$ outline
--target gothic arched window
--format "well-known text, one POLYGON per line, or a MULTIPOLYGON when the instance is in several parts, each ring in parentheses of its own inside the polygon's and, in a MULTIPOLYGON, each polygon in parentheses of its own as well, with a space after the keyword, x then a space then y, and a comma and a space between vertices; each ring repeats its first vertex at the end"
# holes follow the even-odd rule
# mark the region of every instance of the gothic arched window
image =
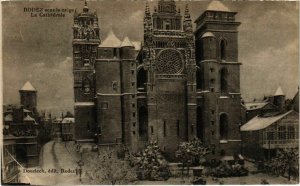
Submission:
POLYGON ((219 128, 220 140, 227 140, 228 138, 228 116, 224 113, 220 115, 220 118, 219 123, 220 123, 219 128))
POLYGON ((144 91, 146 90, 147 76, 147 72, 142 68, 138 71, 137 78, 137 88, 140 89, 144 91))
POLYGON ((220 43, 220 56, 221 60, 226 60, 226 46, 227 44, 225 39, 222 39, 220 43))
POLYGON ((220 88, 222 93, 224 93, 228 91, 228 81, 227 83, 228 79, 227 81, 228 77, 228 70, 226 68, 222 68, 220 72, 220 88))
POLYGON ((140 138, 144 141, 147 141, 148 139, 148 113, 147 109, 143 106, 141 107, 140 108, 138 113, 139 129, 139 134, 140 138))

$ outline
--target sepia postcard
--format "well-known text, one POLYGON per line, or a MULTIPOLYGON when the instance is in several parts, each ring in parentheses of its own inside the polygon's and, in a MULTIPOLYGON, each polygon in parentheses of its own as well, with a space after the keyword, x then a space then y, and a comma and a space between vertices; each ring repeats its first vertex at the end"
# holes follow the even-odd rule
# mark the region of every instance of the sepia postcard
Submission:
POLYGON ((1 1, 2 91, 1 185, 232 185, 291 184, 299 184, 299 1, 257 1, 135 0, 91 0, 37 1, 1 1))

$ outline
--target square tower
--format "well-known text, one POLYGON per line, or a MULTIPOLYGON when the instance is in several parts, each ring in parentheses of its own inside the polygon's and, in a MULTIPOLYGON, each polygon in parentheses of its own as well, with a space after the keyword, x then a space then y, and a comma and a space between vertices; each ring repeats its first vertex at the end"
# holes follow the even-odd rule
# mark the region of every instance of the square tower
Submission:
POLYGON ((74 92, 75 104, 74 108, 75 112, 75 136, 76 140, 85 139, 92 139, 96 131, 97 125, 96 127, 95 102, 95 73, 94 66, 96 57, 97 47, 100 43, 98 20, 96 12, 90 12, 86 2, 82 12, 78 13, 76 10, 74 14, 73 35, 73 64, 74 86, 74 92))
POLYGON ((198 104, 197 113, 197 135, 206 143, 213 147, 213 154, 216 156, 232 155, 239 152, 240 148, 240 134, 239 129, 241 121, 240 86, 240 67, 241 63, 238 62, 238 26, 241 24, 235 20, 236 12, 231 11, 219 1, 212 1, 205 12, 195 21, 196 25, 195 35, 197 71, 196 75, 197 83, 197 100, 198 104))

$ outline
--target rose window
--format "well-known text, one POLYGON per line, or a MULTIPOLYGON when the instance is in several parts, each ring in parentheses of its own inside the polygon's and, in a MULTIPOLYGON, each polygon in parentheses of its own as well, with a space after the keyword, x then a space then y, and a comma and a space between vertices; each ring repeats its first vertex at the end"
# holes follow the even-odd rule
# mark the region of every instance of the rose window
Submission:
POLYGON ((183 61, 180 53, 177 51, 173 49, 167 49, 162 51, 161 51, 156 60, 156 72, 159 74, 178 74, 182 72, 184 66, 183 65, 183 61))

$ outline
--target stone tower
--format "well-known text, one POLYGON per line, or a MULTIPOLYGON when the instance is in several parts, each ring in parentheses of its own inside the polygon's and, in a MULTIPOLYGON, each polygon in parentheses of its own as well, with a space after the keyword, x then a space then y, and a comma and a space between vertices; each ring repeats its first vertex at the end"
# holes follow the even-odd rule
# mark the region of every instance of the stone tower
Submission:
POLYGON ((284 108, 285 104, 285 95, 282 90, 280 86, 279 86, 276 91, 274 95, 274 103, 273 101, 274 105, 275 105, 281 110, 284 108))
POLYGON ((136 60, 135 49, 132 43, 128 37, 125 37, 122 42, 111 30, 98 48, 96 63, 96 78, 97 100, 97 122, 101 129, 101 136, 99 136, 99 143, 104 143, 108 144, 117 143, 124 143, 133 150, 136 150, 137 146, 136 121, 136 82, 135 70, 136 68, 136 60))
POLYGON ((235 20, 236 12, 231 11, 219 1, 212 1, 205 12, 195 21, 196 25, 195 38, 196 47, 197 77, 197 98, 198 102, 197 113, 197 131, 198 137, 211 146, 213 150, 213 154, 217 156, 232 155, 240 150, 240 138, 239 127, 241 122, 240 111, 241 107, 240 100, 240 67, 241 63, 238 60, 238 26, 241 24, 235 20))
POLYGON ((95 97, 95 68, 94 70, 97 48, 100 43, 98 20, 97 13, 95 12, 90 12, 86 1, 82 12, 75 11, 74 15, 73 34, 73 64, 74 86, 74 92, 75 104, 74 108, 75 112, 75 139, 89 139, 93 137, 97 127, 95 117, 96 119, 96 114, 94 101, 95 97))
POLYGON ((33 114, 36 114, 37 112, 37 91, 28 80, 19 91, 20 95, 20 99, 21 105, 23 105, 25 109, 29 110, 33 112, 33 114))
POLYGON ((183 20, 180 11, 176 9, 175 0, 165 1, 159 0, 157 9, 156 6, 152 15, 147 3, 146 6, 144 21, 144 33, 143 60, 140 60, 137 70, 138 92, 137 98, 138 106, 138 118, 140 139, 146 141, 157 141, 160 148, 168 154, 170 158, 174 157, 174 153, 177 149, 180 142, 190 139, 195 135, 196 115, 196 101, 195 97, 196 93, 196 65, 194 55, 194 39, 192 29, 192 24, 188 8, 185 9, 183 20))

